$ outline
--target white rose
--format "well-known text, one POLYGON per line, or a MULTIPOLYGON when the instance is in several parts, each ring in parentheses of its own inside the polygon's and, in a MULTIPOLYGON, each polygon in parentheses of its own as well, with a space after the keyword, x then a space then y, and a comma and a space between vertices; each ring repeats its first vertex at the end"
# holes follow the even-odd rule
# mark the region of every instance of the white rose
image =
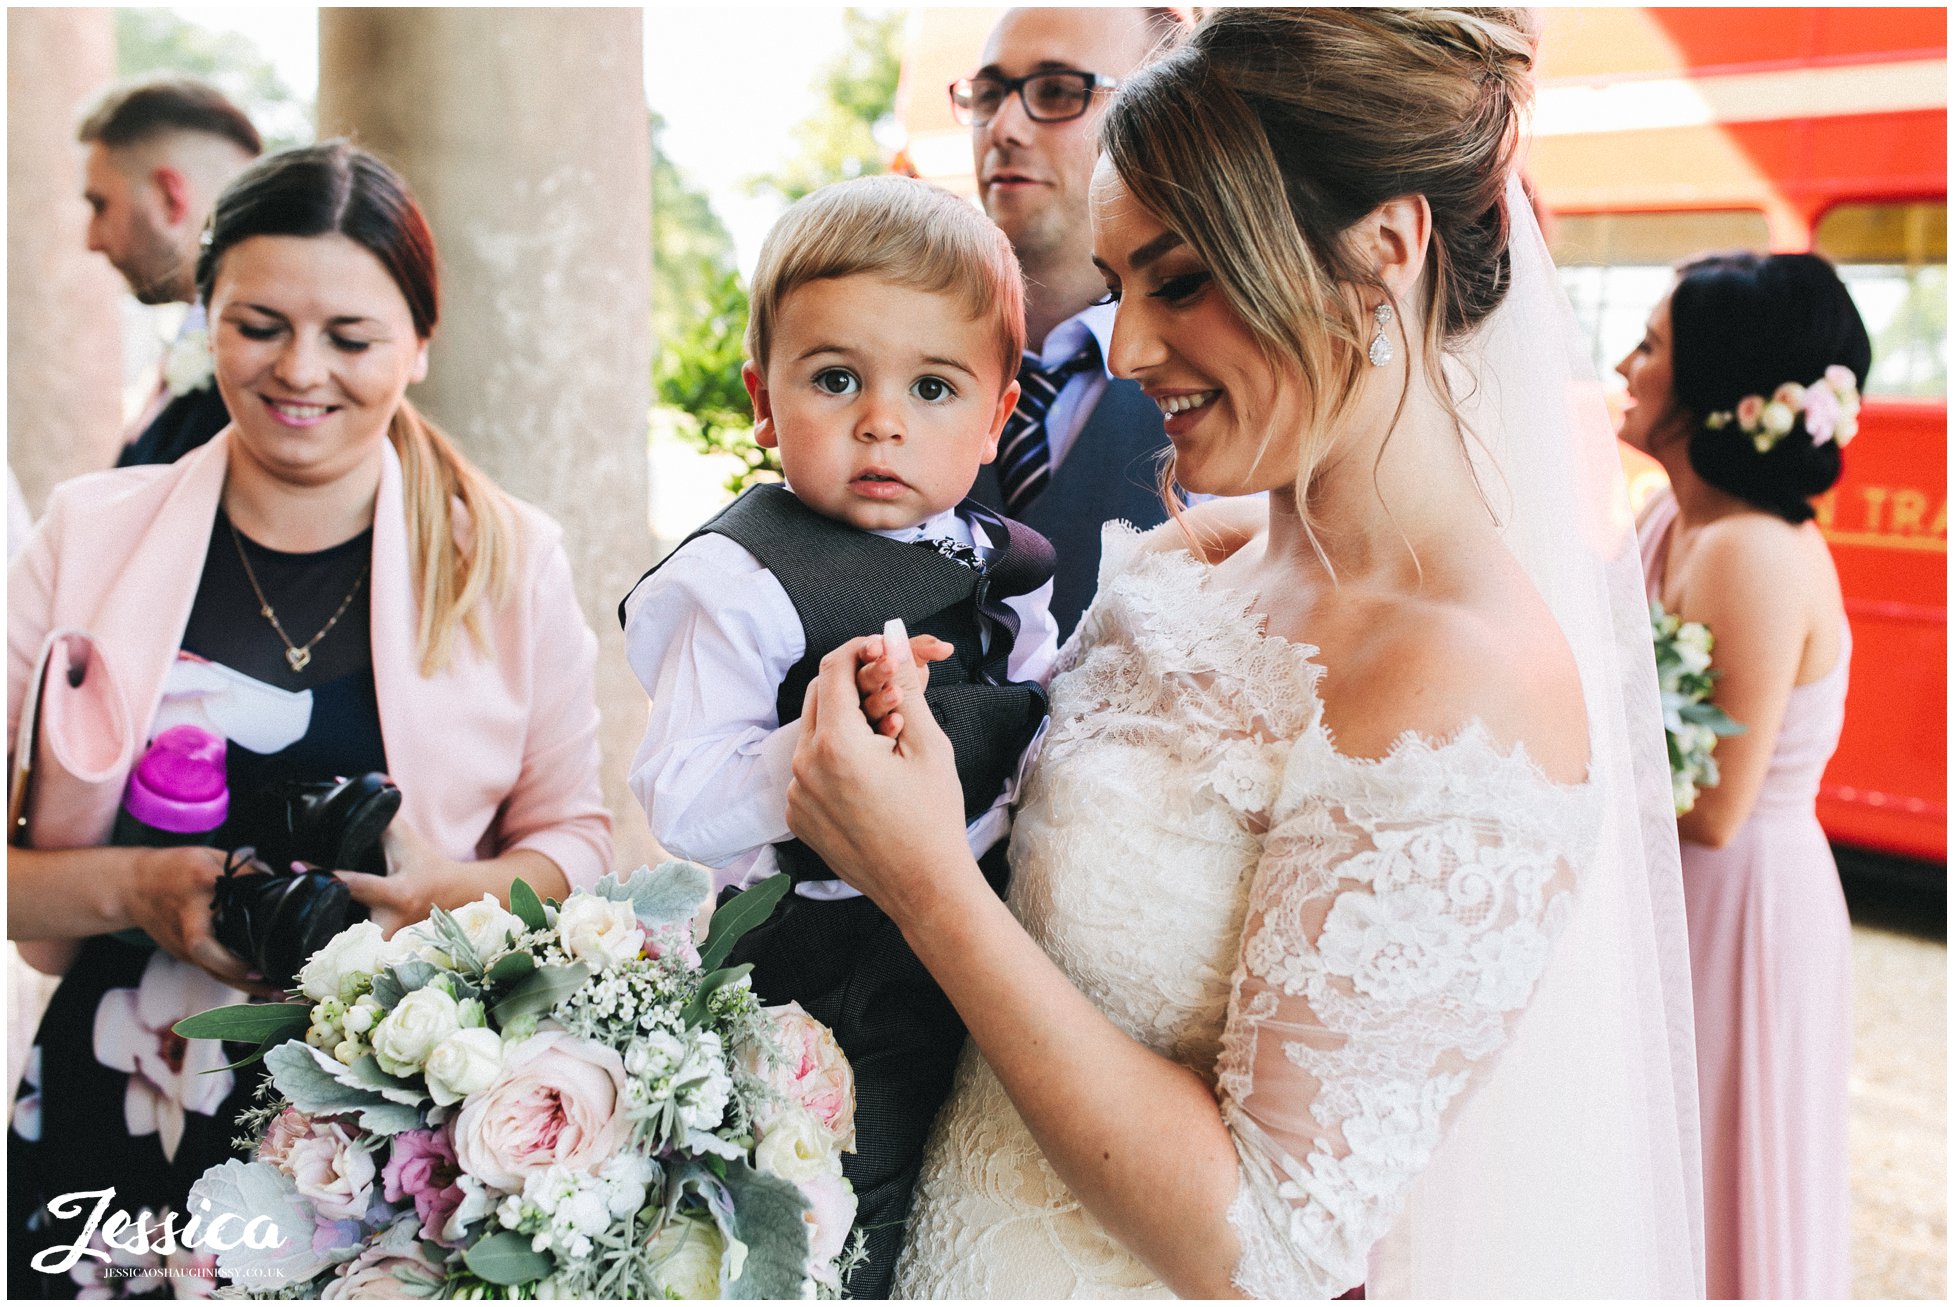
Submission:
POLYGON ((400 929, 384 944, 380 957, 384 966, 396 967, 411 961, 422 960, 444 967, 452 966, 452 960, 434 940, 431 926, 425 922, 418 922, 400 929))
POLYGON ((449 994, 433 986, 426 986, 407 995, 373 1030, 370 1041, 381 1069, 391 1075, 400 1076, 420 1072, 436 1045, 459 1030, 459 1006, 449 994))
POLYGON ((848 1181, 838 1171, 820 1175, 799 1184, 808 1205, 802 1219, 810 1226, 810 1269, 817 1279, 838 1286, 832 1271, 832 1263, 843 1254, 857 1211, 857 1200, 848 1181))
POLYGON ((450 915, 468 939, 478 958, 485 963, 495 955, 507 949, 511 940, 525 929, 520 919, 502 907, 493 895, 485 893, 480 900, 465 904, 453 910, 450 915))
POLYGON ((806 1110, 791 1109, 783 1113, 770 1124, 755 1151, 755 1164, 760 1169, 797 1184, 834 1170, 839 1162, 833 1135, 806 1110))
POLYGON ((600 969, 610 969, 639 956, 644 944, 644 931, 638 924, 630 903, 588 894, 577 894, 563 905, 556 925, 564 948, 573 958, 590 963, 600 969))
POLYGON ((425 1060, 425 1074, 429 1093, 435 1103, 444 1106, 452 1104, 487 1087, 500 1070, 502 1046, 500 1036, 490 1029, 477 1027, 455 1031, 436 1044, 425 1060))
POLYGON ((1712 660, 1709 650, 1703 647, 1702 643, 1683 638, 1679 638, 1674 647, 1683 672, 1690 675, 1700 674, 1709 668, 1712 660))
POLYGON ((298 975, 299 989, 316 1002, 332 999, 341 1001, 351 989, 385 965, 382 960, 384 942, 380 926, 368 920, 356 923, 338 934, 308 960, 298 975))
POLYGON ((1773 436, 1782 436, 1790 431, 1796 420, 1796 411, 1790 406, 1781 402, 1774 401, 1765 405, 1761 418, 1764 431, 1773 436))
MULTIPOLYGON (((653 1262, 657 1286, 669 1297, 685 1299, 715 1299, 721 1297, 721 1265, 730 1249, 718 1227, 710 1220, 687 1216, 674 1216, 667 1219, 647 1246, 646 1255, 653 1262)), ((736 1274, 735 1268, 729 1267, 729 1279, 736 1274)))

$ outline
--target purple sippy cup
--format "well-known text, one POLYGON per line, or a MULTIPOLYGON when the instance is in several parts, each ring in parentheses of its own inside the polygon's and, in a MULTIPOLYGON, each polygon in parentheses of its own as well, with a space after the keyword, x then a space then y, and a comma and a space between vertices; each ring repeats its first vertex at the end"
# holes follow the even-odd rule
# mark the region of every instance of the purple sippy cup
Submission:
POLYGON ((163 846, 202 843, 205 835, 221 826, 229 813, 226 774, 226 744, 222 738, 191 724, 182 724, 157 734, 131 773, 113 841, 119 845, 163 846))

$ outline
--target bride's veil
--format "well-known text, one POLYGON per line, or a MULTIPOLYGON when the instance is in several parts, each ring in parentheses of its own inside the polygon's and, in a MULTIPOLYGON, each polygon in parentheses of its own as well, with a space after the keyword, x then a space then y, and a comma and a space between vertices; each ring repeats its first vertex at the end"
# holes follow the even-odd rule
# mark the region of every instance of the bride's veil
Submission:
POLYGON ((1700 1152, 1688 960, 1676 834, 1642 574, 1611 427, 1598 383, 1518 176, 1507 184, 1513 272, 1510 293, 1456 357, 1478 475, 1509 544, 1547 600, 1578 659, 1592 737, 1591 773, 1603 807, 1598 855, 1581 871, 1576 911, 1501 1062, 1464 1108, 1374 1259, 1367 1290, 1375 1297, 1703 1296, 1704 1286, 1700 1152))

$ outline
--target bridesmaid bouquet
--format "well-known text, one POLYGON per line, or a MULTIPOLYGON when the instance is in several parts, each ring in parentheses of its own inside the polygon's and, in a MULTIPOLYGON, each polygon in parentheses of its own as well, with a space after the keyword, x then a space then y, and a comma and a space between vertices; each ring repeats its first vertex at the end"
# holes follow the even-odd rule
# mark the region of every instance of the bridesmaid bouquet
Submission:
POLYGON ((845 1248, 857 1205, 839 1160, 854 1144, 853 1073, 826 1029, 797 1007, 762 1008, 741 968, 721 966, 737 937, 766 917, 787 885, 779 876, 728 902, 696 947, 691 921, 711 890, 705 869, 676 861, 546 904, 518 880, 506 910, 491 896, 382 937, 374 922, 354 924, 311 958, 298 978, 306 1001, 226 1007, 183 1020, 179 1035, 256 1042, 271 1073, 260 1104, 242 1117, 254 1156, 209 1169, 192 1190, 188 1209, 210 1228, 228 1214, 259 1234, 218 1255, 217 1271, 245 1295, 270 1297, 759 1298, 835 1296, 856 1252, 845 1248))
POLYGON ((1651 615, 1675 810, 1679 818, 1694 808, 1700 789, 1716 785, 1720 777, 1712 753, 1718 738, 1741 733, 1746 729, 1709 701, 1718 672, 1710 667, 1714 640, 1704 623, 1685 622, 1653 601, 1651 615))

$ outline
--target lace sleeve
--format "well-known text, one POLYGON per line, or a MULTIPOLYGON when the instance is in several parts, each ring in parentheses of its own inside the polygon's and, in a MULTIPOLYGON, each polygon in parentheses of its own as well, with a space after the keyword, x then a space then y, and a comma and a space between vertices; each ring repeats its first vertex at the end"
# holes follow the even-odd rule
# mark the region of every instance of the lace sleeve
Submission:
POLYGON ((1579 825, 1569 808, 1586 788, 1551 786, 1520 753, 1502 754, 1474 727, 1469 735, 1436 749, 1409 737, 1381 763, 1335 755, 1325 739, 1300 741, 1291 757, 1247 902, 1242 945, 1218 1070, 1218 1088, 1241 1164, 1239 1189, 1227 1216, 1242 1245, 1233 1283, 1258 1298, 1326 1298, 1364 1282, 1370 1248, 1390 1227, 1470 1085, 1491 1063, 1546 965, 1552 940, 1568 916, 1579 825))

